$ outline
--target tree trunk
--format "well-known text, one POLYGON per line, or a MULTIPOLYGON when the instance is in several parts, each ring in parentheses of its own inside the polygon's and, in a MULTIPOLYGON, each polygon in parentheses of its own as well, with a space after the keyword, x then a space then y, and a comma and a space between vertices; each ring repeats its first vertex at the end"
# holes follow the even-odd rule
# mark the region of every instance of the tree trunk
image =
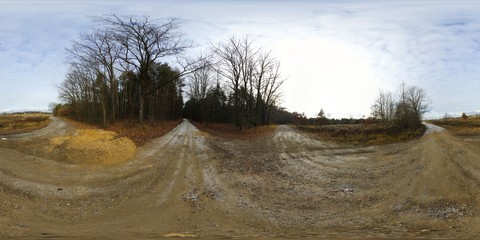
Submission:
POLYGON ((142 88, 143 87, 139 86, 139 118, 138 116, 139 123, 143 123, 144 117, 144 95, 142 93, 142 88))
POLYGON ((106 128, 107 124, 107 115, 106 110, 105 101, 102 101, 102 113, 103 115, 102 128, 106 128))
POLYGON ((155 115, 154 108, 155 110, 154 98, 153 94, 151 94, 147 97, 148 101, 147 103, 148 109, 148 115, 149 121, 153 123, 155 120, 155 115))
POLYGON ((111 113, 110 120, 112 124, 116 119, 118 114, 117 115, 117 110, 119 106, 118 93, 118 81, 115 79, 112 80, 111 93, 111 113))

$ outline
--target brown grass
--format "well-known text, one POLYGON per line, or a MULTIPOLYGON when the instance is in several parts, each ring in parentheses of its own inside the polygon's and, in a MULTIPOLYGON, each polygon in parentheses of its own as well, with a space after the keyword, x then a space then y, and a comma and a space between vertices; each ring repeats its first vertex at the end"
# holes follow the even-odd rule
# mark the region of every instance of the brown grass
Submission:
POLYGON ((0 134, 4 135, 13 134, 17 134, 31 131, 43 128, 47 126, 50 122, 50 114, 38 113, 29 113, 27 114, 12 114, 0 115, 0 134))
MULTIPOLYGON (((152 123, 148 121, 142 124, 141 124, 134 120, 117 120, 114 124, 110 124, 103 130, 115 132, 119 137, 126 137, 133 141, 137 147, 142 146, 146 143, 151 140, 162 136, 169 132, 177 126, 182 120, 168 121, 157 121, 152 123)), ((76 121, 69 118, 62 118, 66 121, 76 129, 100 129, 100 126, 76 121)))
POLYGON ((77 121, 72 119, 68 117, 58 117, 61 119, 64 121, 65 121, 70 125, 74 127, 76 129, 98 129, 101 127, 98 125, 94 125, 82 122, 77 121))
POLYGON ((131 140, 126 137, 119 137, 115 132, 98 129, 78 129, 74 135, 54 137, 50 139, 49 144, 46 144, 43 148, 45 154, 51 158, 61 161, 83 165, 91 165, 95 166, 108 165, 114 165, 125 162, 134 156, 136 150, 136 146, 131 140))
POLYGON ((413 130, 409 130, 400 132, 394 131, 386 126, 375 124, 344 124, 340 125, 309 126, 297 126, 297 128, 311 134, 316 138, 325 141, 358 145, 366 146, 390 144, 408 141, 422 136, 425 132, 425 127, 413 130))
POLYGON ((105 130, 112 131, 116 133, 121 137, 126 137, 130 139, 134 142, 137 147, 141 146, 151 140, 162 136, 169 132, 177 126, 182 120, 170 121, 159 121, 151 123, 150 122, 141 124, 135 121, 124 120, 122 121, 118 121, 115 123, 108 126, 105 130))
POLYGON ((436 120, 432 120, 428 121, 428 122, 441 127, 445 128, 451 132, 456 135, 465 136, 480 135, 480 117, 468 117, 467 119, 457 118, 453 118, 436 120))
POLYGON ((276 125, 272 125, 256 127, 248 129, 240 130, 235 126, 231 124, 223 124, 219 123, 213 124, 206 126, 204 124, 193 122, 193 123, 198 129, 211 135, 228 139, 237 139, 248 140, 255 139, 261 137, 273 135, 276 129, 276 125))

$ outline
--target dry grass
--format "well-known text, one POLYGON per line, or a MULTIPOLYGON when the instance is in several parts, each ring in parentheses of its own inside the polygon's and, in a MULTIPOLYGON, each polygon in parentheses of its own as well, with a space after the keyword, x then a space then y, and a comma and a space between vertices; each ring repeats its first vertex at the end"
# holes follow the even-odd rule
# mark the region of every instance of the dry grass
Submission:
POLYGON ((122 121, 118 121, 114 124, 109 125, 105 130, 112 131, 116 133, 121 137, 126 137, 130 139, 134 142, 137 147, 142 146, 146 143, 151 140, 162 136, 169 132, 177 126, 182 120, 170 121, 159 121, 151 123, 150 122, 141 124, 135 121, 124 120, 122 121))
MULTIPOLYGON (((115 132, 119 137, 126 137, 133 141, 137 147, 143 146, 146 143, 151 140, 162 136, 174 129, 177 125, 181 123, 181 120, 169 121, 157 121, 152 123, 148 121, 142 124, 138 123, 137 121, 131 120, 117 120, 114 124, 110 124, 104 130, 115 132)), ((66 121, 76 129, 100 129, 100 125, 93 125, 77 121, 67 118, 62 119, 66 121)))
POLYGON ((48 156, 58 159, 60 161, 84 165, 113 165, 125 162, 134 156, 136 149, 135 144, 129 139, 125 137, 120 137, 115 133, 111 131, 106 131, 99 129, 78 129, 74 135, 57 137, 50 139, 49 144, 43 148, 48 156))
POLYGON ((408 141, 422 136, 425 132, 426 128, 424 127, 414 130, 410 130, 399 132, 394 131, 386 126, 375 124, 363 125, 365 124, 344 124, 340 125, 309 126, 299 126, 296 128, 309 133, 315 138, 325 141, 350 144, 366 146, 390 144, 408 141))
POLYGON ((76 129, 98 129, 101 127, 98 125, 94 125, 82 122, 77 121, 72 119, 68 117, 58 117, 61 119, 66 122, 70 125, 72 126, 76 129))
POLYGON ((467 119, 457 118, 444 119, 436 120, 432 120, 428 121, 428 122, 441 127, 445 128, 451 132, 456 135, 467 136, 480 135, 480 117, 468 117, 467 119))
POLYGON ((198 129, 211 135, 220 137, 228 139, 237 139, 248 140, 255 139, 261 137, 273 135, 276 129, 276 125, 272 125, 256 127, 248 129, 240 130, 235 126, 231 124, 222 124, 218 123, 205 126, 204 124, 193 122, 193 123, 198 129))
POLYGON ((17 134, 31 131, 35 130, 40 129, 47 126, 50 122, 50 114, 38 113, 30 113, 26 114, 12 114, 0 115, 0 133, 5 135, 10 134, 17 134))

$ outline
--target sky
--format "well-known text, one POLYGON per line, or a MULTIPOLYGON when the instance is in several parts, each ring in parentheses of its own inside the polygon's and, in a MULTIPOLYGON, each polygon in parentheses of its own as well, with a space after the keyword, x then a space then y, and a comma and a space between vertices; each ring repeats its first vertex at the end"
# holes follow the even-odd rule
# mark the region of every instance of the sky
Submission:
POLYGON ((60 102, 56 86, 63 81, 68 69, 66 49, 83 33, 90 31, 93 27, 92 16, 107 14, 148 16, 159 21, 173 17, 178 18, 186 38, 194 42, 196 47, 190 50, 192 54, 207 48, 209 44, 227 40, 231 36, 242 37, 246 35, 254 39, 257 45, 270 50, 281 63, 281 74, 287 79, 282 88, 283 96, 281 105, 290 111, 302 112, 313 118, 322 108, 329 117, 369 117, 373 103, 380 90, 395 92, 396 88, 403 82, 425 89, 431 109, 426 118, 440 117, 447 113, 454 116, 466 112, 480 111, 480 1, 427 1, 363 1, 265 0, 261 1, 245 0, 218 1, 184 0, 163 1, 145 0, 60 1, 56 0, 0 0, 0 112, 16 110, 47 110, 49 102, 60 102))

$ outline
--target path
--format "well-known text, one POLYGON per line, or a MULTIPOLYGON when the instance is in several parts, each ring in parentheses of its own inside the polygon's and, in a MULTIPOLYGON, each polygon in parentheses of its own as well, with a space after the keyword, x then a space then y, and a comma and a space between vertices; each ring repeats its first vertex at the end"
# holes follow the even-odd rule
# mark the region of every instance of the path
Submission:
MULTIPOLYGON (((476 200, 480 197, 480 150, 478 142, 467 142, 453 136, 446 131, 427 125, 433 134, 405 143, 371 147, 350 147, 311 139, 308 135, 286 126, 279 126, 275 135, 250 141, 228 140, 207 136, 185 119, 174 130, 139 149, 135 157, 127 163, 112 167, 84 167, 43 159, 8 148, 0 148, 0 236, 11 237, 153 238, 175 236, 263 237, 267 236, 360 237, 478 237, 480 232, 480 210, 476 200)), ((64 134, 66 126, 56 119, 50 127, 30 136, 64 134)))

